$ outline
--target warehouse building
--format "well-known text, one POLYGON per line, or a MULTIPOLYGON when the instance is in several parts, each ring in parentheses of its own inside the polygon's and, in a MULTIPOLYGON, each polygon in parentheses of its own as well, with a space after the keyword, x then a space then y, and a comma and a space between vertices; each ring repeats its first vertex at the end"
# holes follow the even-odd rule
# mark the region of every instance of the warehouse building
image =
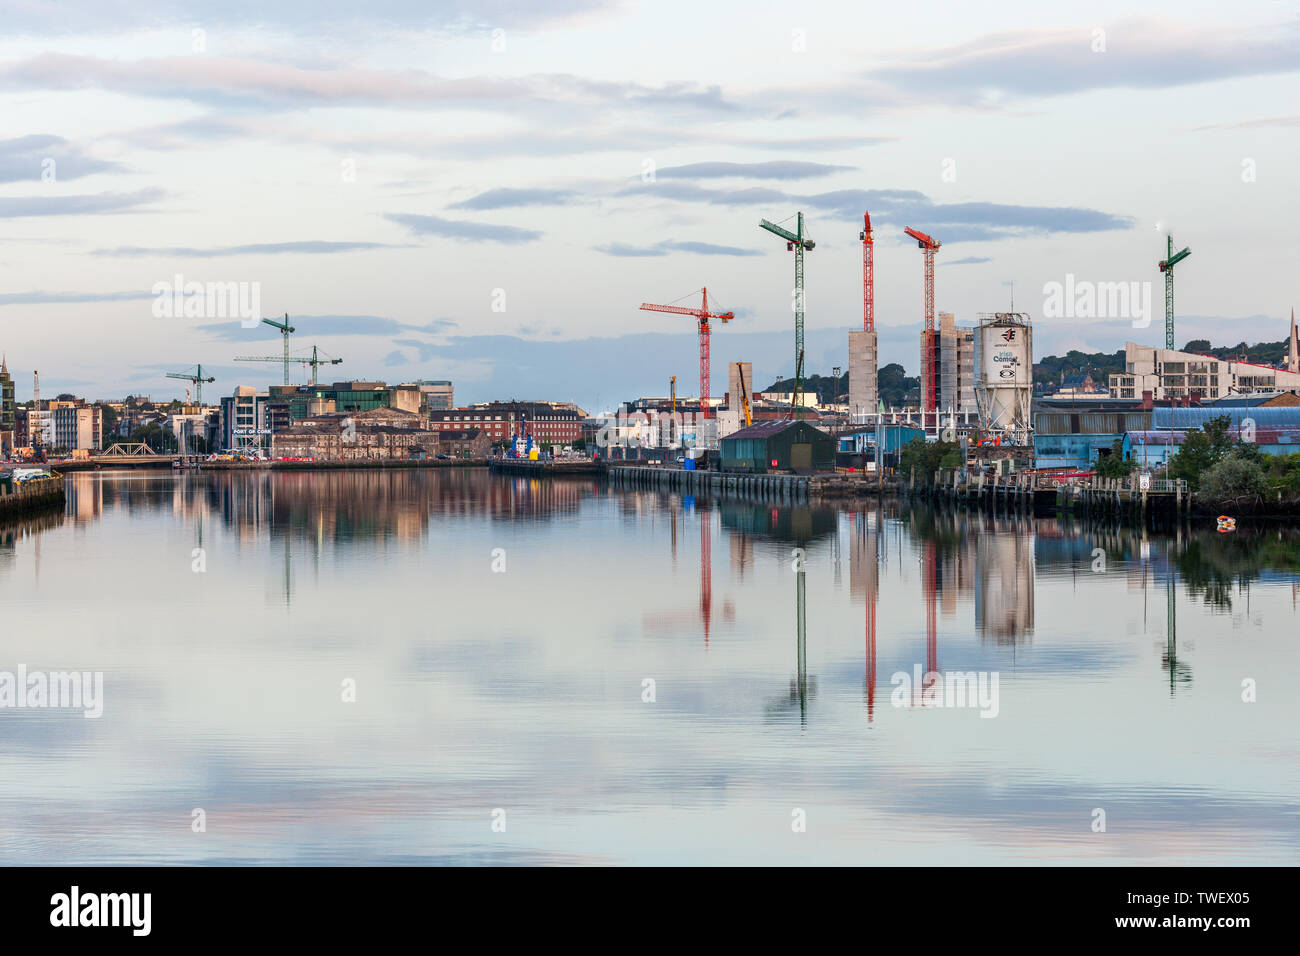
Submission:
POLYGON ((1174 407, 1153 409, 1151 429, 1131 431, 1124 436, 1123 453, 1126 458, 1146 463, 1147 468, 1163 466, 1181 447, 1189 431, 1203 428, 1208 421, 1222 416, 1229 419, 1228 435, 1233 439, 1252 443, 1267 455, 1286 455, 1300 453, 1300 406, 1255 406, 1174 407))
POLYGON ((493 441, 482 428, 470 428, 461 430, 441 430, 436 432, 439 438, 439 453, 448 455, 454 458, 485 459, 490 455, 493 441))
POLYGON ((760 473, 774 471, 789 471, 804 472, 833 470, 835 458, 835 441, 831 436, 805 421, 774 421, 757 423, 721 439, 720 462, 723 470, 760 473))
POLYGON ((423 421, 417 413, 382 408, 354 414, 334 413, 314 417, 275 432, 271 436, 271 455, 276 458, 306 458, 322 461, 350 461, 403 460, 418 457, 432 457, 441 451, 438 433, 422 427, 423 421))
POLYGON ((1099 457, 1111 454, 1116 441, 1121 443, 1128 431, 1143 431, 1151 428, 1153 409, 1143 408, 1141 402, 1109 399, 1100 399, 1090 402, 1040 400, 1035 402, 1033 447, 1036 467, 1043 469, 1068 469, 1085 470, 1093 466, 1099 457))

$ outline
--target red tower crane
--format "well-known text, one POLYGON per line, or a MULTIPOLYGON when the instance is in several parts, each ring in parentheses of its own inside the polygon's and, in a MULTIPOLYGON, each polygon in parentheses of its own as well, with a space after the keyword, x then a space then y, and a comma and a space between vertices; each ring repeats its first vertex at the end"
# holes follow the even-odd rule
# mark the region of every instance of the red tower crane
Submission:
POLYGON ((701 556, 701 578, 700 615, 703 623, 705 647, 708 648, 712 615, 711 560, 712 509, 706 506, 700 512, 701 556))
POLYGON ((710 319, 717 319, 724 323, 731 321, 735 317, 733 312, 709 312, 707 288, 701 288, 702 306, 698 309, 679 306, 642 303, 639 309, 643 310, 688 315, 695 317, 697 321, 699 340, 700 366, 700 400, 701 412, 704 417, 710 417, 709 403, 710 391, 710 336, 711 332, 710 319))
POLYGON ((869 212, 864 212, 864 229, 860 234, 863 245, 864 317, 864 331, 870 332, 874 331, 874 282, 873 259, 874 245, 870 221, 869 212))
POLYGON ((941 244, 930 236, 909 227, 905 229, 905 233, 916 240, 924 255, 924 318, 923 347, 925 354, 925 363, 922 370, 922 412, 935 412, 937 407, 937 398, 935 385, 934 338, 935 331, 934 294, 934 254, 941 244))
POLYGON ((926 643, 926 676, 938 671, 937 654, 937 599, 939 587, 939 560, 936 543, 932 540, 925 543, 923 552, 922 573, 922 587, 925 605, 926 643))

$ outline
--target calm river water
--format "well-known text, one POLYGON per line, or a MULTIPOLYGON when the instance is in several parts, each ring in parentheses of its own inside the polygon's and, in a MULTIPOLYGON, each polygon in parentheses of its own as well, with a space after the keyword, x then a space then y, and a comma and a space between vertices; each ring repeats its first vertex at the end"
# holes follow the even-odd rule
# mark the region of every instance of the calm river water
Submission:
POLYGON ((869 512, 607 490, 594 481, 539 482, 457 470, 400 472, 85 474, 71 476, 67 513, 0 528, 0 704, 5 674, 102 673, 101 717, 74 707, 0 705, 0 862, 8 864, 253 863, 1023 864, 1292 863, 1300 862, 1299 535, 1195 528, 1175 538, 1047 520, 979 517, 891 506, 869 512), (927 693, 907 682, 933 670, 942 684, 927 693))

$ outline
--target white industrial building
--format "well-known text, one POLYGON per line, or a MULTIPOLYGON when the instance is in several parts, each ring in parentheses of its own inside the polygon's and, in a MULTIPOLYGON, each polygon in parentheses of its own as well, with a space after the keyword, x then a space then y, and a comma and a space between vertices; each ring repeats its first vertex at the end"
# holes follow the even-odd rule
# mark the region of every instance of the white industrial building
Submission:
POLYGON ((1149 391, 1155 401, 1184 399, 1196 395, 1207 401, 1244 393, 1300 391, 1300 365, 1295 356, 1288 356, 1289 370, 1176 350, 1152 347, 1127 342, 1125 348, 1125 372, 1110 374, 1109 393, 1112 398, 1140 399, 1149 391))

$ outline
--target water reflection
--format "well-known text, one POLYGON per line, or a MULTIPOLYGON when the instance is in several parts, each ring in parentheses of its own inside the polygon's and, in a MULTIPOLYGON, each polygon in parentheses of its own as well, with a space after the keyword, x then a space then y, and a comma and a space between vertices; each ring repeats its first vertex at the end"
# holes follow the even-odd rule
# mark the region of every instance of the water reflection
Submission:
POLYGON ((453 471, 75 475, 65 513, 0 529, 0 591, 7 617, 1 664, 104 669, 108 707, 98 723, 55 713, 0 713, 0 858, 7 862, 237 861, 1010 862, 1295 861, 1300 707, 1286 691, 1300 676, 1294 647, 1300 540, 1293 531, 1185 527, 1171 535, 1077 522, 866 503, 853 510, 607 489, 589 480, 550 482, 453 471), (998 719, 944 707, 893 707, 893 679, 914 669, 1002 674, 998 719), (814 807, 818 841, 787 840, 790 806, 814 807), (1087 826, 1098 804, 1126 823, 1101 840, 1087 826), (190 840, 189 810, 206 805, 214 825, 204 841, 190 840), (1269 682, 1257 705, 1240 703, 1243 676, 1269 682), (509 835, 492 834, 483 808, 509 810, 509 835), (75 840, 58 823, 69 818, 103 821, 75 840), (343 679, 356 679, 358 703, 339 703, 343 679), (191 570, 194 551, 206 554, 206 573, 191 570))

